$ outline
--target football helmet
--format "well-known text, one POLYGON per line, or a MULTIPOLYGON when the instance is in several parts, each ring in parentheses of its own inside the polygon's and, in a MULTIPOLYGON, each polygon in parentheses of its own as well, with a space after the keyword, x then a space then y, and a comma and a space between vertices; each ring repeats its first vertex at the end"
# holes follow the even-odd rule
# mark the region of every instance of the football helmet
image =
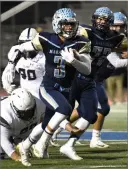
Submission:
POLYGON ((110 26, 113 24, 114 20, 114 15, 112 11, 107 7, 101 7, 97 9, 96 10, 92 16, 92 23, 95 28, 99 30, 104 32, 108 31, 110 26), (105 21, 104 23, 95 21, 98 19, 104 19, 105 21))
POLYGON ((127 33, 127 18, 123 13, 119 12, 115 12, 114 15, 114 22, 112 26, 120 26, 120 32, 125 33, 127 33))
POLYGON ((58 10, 57 10, 54 15, 52 21, 52 26, 55 33, 67 39, 74 37, 76 35, 79 23, 76 19, 76 14, 69 8, 62 8, 58 10), (72 29, 64 29, 64 25, 70 25, 72 29))
POLYGON ((34 97, 25 89, 21 88, 17 88, 19 89, 15 89, 11 94, 10 99, 11 108, 12 107, 15 113, 19 118, 23 120, 28 121, 33 117, 35 112, 36 104, 34 97))
POLYGON ((36 36, 37 32, 34 28, 27 28, 23 30, 20 35, 18 39, 18 43, 20 44, 31 40, 36 36))
POLYGON ((114 21, 113 25, 126 25, 127 23, 127 18, 123 13, 119 12, 115 12, 114 15, 114 21))

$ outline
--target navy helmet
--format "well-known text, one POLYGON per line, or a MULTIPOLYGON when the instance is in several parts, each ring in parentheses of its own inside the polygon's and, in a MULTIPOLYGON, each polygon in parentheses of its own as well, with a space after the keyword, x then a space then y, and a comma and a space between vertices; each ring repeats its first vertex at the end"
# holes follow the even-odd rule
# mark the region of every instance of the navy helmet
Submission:
POLYGON ((92 23, 95 28, 102 31, 106 31, 110 29, 109 28, 114 22, 114 15, 112 11, 107 7, 101 7, 97 9, 96 10, 93 14, 92 17, 92 23), (99 19, 97 18, 104 19, 107 21, 104 23, 98 23, 97 24, 96 19, 99 19))

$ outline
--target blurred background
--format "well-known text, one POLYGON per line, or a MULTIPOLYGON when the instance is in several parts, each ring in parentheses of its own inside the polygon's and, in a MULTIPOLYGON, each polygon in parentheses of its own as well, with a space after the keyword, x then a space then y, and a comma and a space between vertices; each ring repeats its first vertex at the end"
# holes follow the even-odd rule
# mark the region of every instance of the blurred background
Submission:
MULTIPOLYGON (((1 46, 0 55, 0 60, 1 74, 4 69, 7 63, 7 56, 8 52, 12 46, 16 44, 19 36, 22 30, 28 27, 32 27, 36 28, 38 32, 42 31, 48 31, 52 32, 52 23, 51 25, 52 17, 53 15, 56 10, 63 7, 69 7, 77 14, 77 18, 82 25, 82 23, 87 24, 91 24, 91 17, 96 8, 100 7, 105 6, 109 7, 113 12, 121 11, 123 13, 127 16, 128 16, 128 2, 126 1, 61 1, 63 2, 57 1, 37 1, 33 2, 29 1, 30 2, 18 1, 3 1, 5 2, 1 2, 1 25, 0 48, 1 46)), ((118 104, 126 102, 127 98, 127 72, 126 68, 124 68, 116 71, 111 78, 108 79, 105 83, 109 98, 110 105, 111 104, 118 104)), ((1 85, 1 80, 0 83, 1 85)))

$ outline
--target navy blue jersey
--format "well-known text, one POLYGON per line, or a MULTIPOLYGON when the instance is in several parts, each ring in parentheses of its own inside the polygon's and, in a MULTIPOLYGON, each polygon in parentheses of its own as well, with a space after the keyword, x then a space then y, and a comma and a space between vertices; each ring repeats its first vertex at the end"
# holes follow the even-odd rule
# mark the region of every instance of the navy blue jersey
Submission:
POLYGON ((98 82, 102 82, 106 79, 112 75, 115 70, 115 68, 106 58, 103 63, 102 64, 102 65, 98 70, 96 73, 95 77, 95 81, 98 82))
MULTIPOLYGON (((86 30, 88 34, 88 37, 91 42, 91 52, 90 54, 92 58, 92 71, 90 75, 92 76, 96 75, 96 73, 100 67, 101 67, 104 62, 104 61, 106 58, 111 52, 114 48, 119 46, 123 40, 125 36, 124 34, 120 34, 115 31, 111 31, 111 30, 105 33, 95 29, 94 27, 90 26, 82 25, 86 30)), ((103 70, 104 72, 104 69, 103 70)))
POLYGON ((46 71, 43 82, 43 84, 47 86, 47 87, 52 85, 56 83, 64 87, 70 87, 71 85, 72 80, 76 71, 76 70, 71 64, 67 64, 60 54, 60 51, 65 47, 75 49, 79 52, 80 50, 84 48, 87 42, 89 42, 89 40, 83 37, 79 36, 77 36, 71 39, 69 39, 64 42, 62 42, 58 35, 54 33, 42 32, 39 35, 39 40, 43 49, 43 51, 46 57, 45 71, 46 71))

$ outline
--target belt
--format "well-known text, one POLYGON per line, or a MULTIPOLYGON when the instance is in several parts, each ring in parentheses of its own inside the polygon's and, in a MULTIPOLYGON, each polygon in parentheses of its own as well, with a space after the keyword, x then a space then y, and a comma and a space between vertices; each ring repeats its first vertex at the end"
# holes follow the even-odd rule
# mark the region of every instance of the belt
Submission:
POLYGON ((66 88, 65 88, 59 84, 57 83, 55 83, 54 88, 59 90, 61 92, 70 92, 71 88, 72 87, 66 88))

